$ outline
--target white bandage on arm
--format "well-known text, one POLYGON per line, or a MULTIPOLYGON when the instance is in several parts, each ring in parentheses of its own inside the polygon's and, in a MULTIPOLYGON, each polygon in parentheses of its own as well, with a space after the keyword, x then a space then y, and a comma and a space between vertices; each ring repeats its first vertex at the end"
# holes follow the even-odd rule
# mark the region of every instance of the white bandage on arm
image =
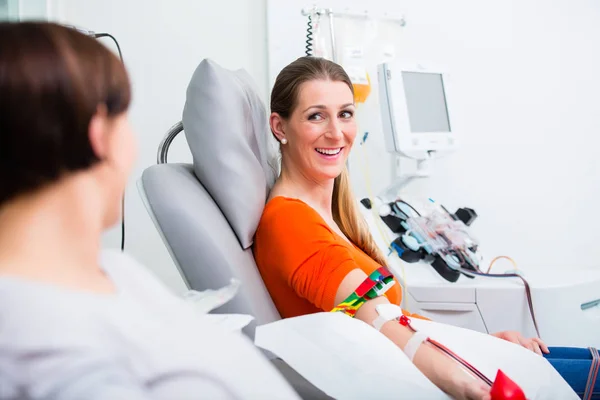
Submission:
MULTIPOLYGON (((378 317, 371 323, 379 332, 383 325, 389 321, 396 320, 403 315, 402 310, 398 305, 386 303, 387 304, 380 304, 375 307, 378 317)), ((408 341, 403 350, 411 362, 412 362, 415 355, 422 342, 429 338, 426 334, 416 331, 408 341)))
POLYGON ((376 310, 379 315, 371 324, 379 331, 386 322, 397 319, 403 315, 401 309, 398 305, 386 303, 387 304, 380 304, 375 307, 376 310))
POLYGON ((403 351, 409 359, 412 362, 415 355, 422 342, 427 340, 428 336, 424 333, 418 331, 414 333, 405 346, 403 351))

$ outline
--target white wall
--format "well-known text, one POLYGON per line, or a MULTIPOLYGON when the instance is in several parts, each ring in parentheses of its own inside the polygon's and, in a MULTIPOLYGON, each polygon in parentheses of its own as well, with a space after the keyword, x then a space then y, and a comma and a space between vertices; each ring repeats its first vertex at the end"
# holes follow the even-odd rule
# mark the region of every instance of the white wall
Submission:
POLYGON ((9 17, 10 16, 9 11, 9 5, 7 0, 0 0, 0 20, 7 20, 9 17))
POLYGON ((0 21, 13 20, 17 20, 19 17, 19 6, 20 0, 0 0, 0 21))
MULTIPOLYGON (((322 0, 313 3, 340 11, 363 12, 366 7, 371 14, 391 13, 404 16, 408 23, 398 41, 397 56, 407 61, 423 61, 446 66, 453 76, 452 123, 463 136, 463 146, 457 153, 436 162, 433 177, 408 187, 408 194, 434 198, 452 210, 462 206, 471 206, 480 216, 472 229, 481 242, 484 253, 491 257, 502 254, 512 256, 523 269, 561 267, 600 267, 600 246, 596 245, 596 227, 600 225, 600 211, 595 203, 600 196, 600 160, 596 157, 600 127, 598 94, 600 90, 600 55, 596 50, 600 44, 600 3, 586 0, 520 1, 433 0, 415 1, 372 0, 367 7, 361 0, 322 0)), ((269 58, 271 64, 291 61, 303 52, 306 20, 298 10, 307 4, 301 0, 291 0, 285 3, 269 0, 269 44, 290 42, 269 58), (281 30, 274 13, 291 20, 281 30)), ((381 133, 376 94, 372 93, 369 104, 360 104, 357 115, 362 128, 370 132, 367 151, 371 181, 375 194, 390 182, 390 162, 381 133)), ((351 174, 355 190, 361 196, 366 194, 363 160, 355 147, 351 160, 351 174)), ((402 162, 403 172, 411 172, 415 162, 402 162)), ((371 77, 377 76, 374 64, 369 67, 371 77)))
POLYGON ((12 9, 18 9, 18 15, 21 20, 25 20, 34 19, 34 20, 47 19, 48 15, 48 7, 51 3, 45 0, 11 0, 8 4, 12 3, 12 9))
MULTIPOLYGON (((53 17, 61 22, 73 24, 97 32, 110 32, 119 42, 133 83, 133 101, 130 114, 133 127, 139 139, 139 159, 126 194, 126 249, 151 269, 172 288, 179 291, 184 289, 183 283, 140 199, 135 183, 145 168, 155 163, 157 147, 168 128, 181 119, 187 86, 194 70, 202 59, 210 58, 227 68, 245 68, 266 93, 266 50, 265 5, 263 0, 224 0, 215 2, 188 0, 161 2, 137 0, 54 0, 52 6, 53 17)), ((169 162, 191 162, 191 157, 182 134, 174 143, 169 154, 169 162)), ((120 226, 106 234, 104 246, 116 247, 120 246, 120 226)), ((114 49, 112 43, 107 40, 106 44, 114 49)))
MULTIPOLYGON (((481 217, 473 227, 488 253, 513 255, 523 268, 599 266, 600 246, 595 246, 595 227, 600 225, 600 213, 594 204, 600 193, 600 161, 595 157, 600 120, 597 95, 600 91, 600 62, 597 50, 600 40, 600 4, 590 0, 520 1, 434 0, 406 2, 370 1, 370 7, 387 7, 405 14, 408 22, 403 50, 406 55, 444 63, 452 69, 459 95, 454 104, 455 124, 463 128, 465 143, 459 152, 438 163, 434 178, 414 186, 415 193, 432 196, 452 208, 465 205, 475 208, 481 217)), ((119 39, 133 82, 134 92, 131 119, 140 141, 140 157, 126 196, 127 249, 177 291, 184 288, 172 262, 142 204, 134 184, 143 169, 155 162, 156 148, 166 130, 181 117, 186 87, 196 65, 207 56, 228 68, 246 68, 268 96, 266 0, 247 0, 150 2, 139 0, 52 0, 53 11, 56 19, 97 31, 108 31, 119 39)), ((370 169, 375 190, 387 183, 388 164, 381 137, 373 130, 369 144, 370 169)), ((172 147, 170 161, 191 161, 182 137, 172 147)), ((117 247, 121 238, 117 228, 106 235, 105 245, 117 247)), ((290 37, 290 48, 299 45, 301 56, 304 32, 290 37)), ((296 16, 305 2, 285 0, 296 16)), ((358 193, 364 193, 360 175, 353 174, 358 193)))

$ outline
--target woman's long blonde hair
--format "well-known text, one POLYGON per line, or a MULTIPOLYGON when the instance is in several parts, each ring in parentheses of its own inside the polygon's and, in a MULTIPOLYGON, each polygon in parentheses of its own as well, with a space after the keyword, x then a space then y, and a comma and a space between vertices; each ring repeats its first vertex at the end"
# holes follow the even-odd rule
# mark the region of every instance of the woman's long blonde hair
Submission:
MULTIPOLYGON (((271 112, 278 113, 283 119, 288 119, 296 106, 298 94, 301 84, 313 80, 326 80, 337 81, 346 83, 354 96, 354 89, 350 79, 342 67, 335 63, 325 59, 316 57, 301 57, 284 68, 279 74, 272 89, 270 102, 271 112)), ((352 191, 348 172, 345 167, 342 172, 334 181, 332 208, 333 219, 342 231, 356 246, 381 265, 386 265, 386 258, 375 242, 364 219, 358 210, 357 203, 352 191)))

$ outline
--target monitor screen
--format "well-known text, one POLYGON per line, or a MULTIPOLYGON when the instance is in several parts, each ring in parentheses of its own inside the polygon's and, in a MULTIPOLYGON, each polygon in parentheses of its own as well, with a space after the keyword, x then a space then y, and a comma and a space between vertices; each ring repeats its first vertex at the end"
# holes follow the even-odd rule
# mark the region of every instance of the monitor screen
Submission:
POLYGON ((415 133, 424 132, 450 132, 450 125, 448 115, 442 75, 434 73, 408 72, 402 72, 403 81, 410 123, 411 131, 415 133))

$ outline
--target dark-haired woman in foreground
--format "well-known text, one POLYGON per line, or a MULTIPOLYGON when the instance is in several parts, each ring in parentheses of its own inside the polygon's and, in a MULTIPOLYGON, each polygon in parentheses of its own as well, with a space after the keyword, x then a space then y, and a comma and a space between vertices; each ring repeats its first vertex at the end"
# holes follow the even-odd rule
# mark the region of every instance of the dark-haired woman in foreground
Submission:
POLYGON ((135 144, 127 118, 131 86, 125 68, 115 56, 95 40, 65 27, 47 23, 0 23, 0 399, 212 399, 297 399, 296 395, 252 344, 242 337, 202 323, 191 307, 170 293, 142 267, 120 253, 100 253, 102 232, 119 220, 121 198, 135 157, 135 144))

